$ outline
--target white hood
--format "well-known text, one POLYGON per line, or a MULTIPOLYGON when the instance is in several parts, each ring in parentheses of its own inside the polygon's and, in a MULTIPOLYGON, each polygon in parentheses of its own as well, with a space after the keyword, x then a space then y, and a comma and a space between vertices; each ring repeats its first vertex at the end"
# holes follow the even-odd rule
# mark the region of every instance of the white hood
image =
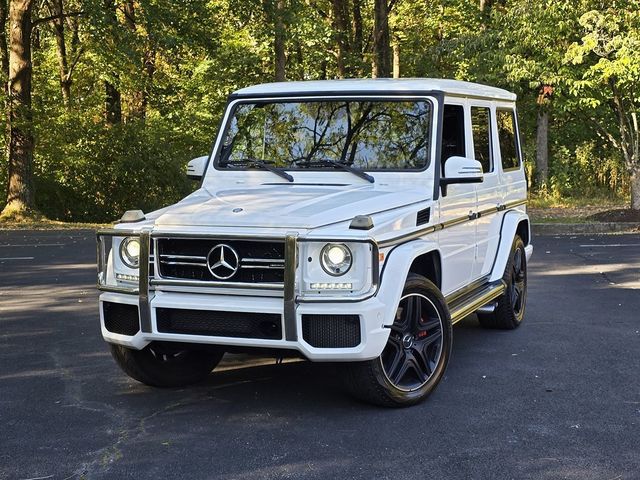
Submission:
POLYGON ((405 191, 389 190, 374 185, 356 186, 337 186, 272 184, 220 190, 212 192, 202 188, 178 203, 163 210, 154 222, 159 226, 231 226, 311 229, 351 219, 356 215, 368 215, 425 200, 428 196, 426 189, 405 191))

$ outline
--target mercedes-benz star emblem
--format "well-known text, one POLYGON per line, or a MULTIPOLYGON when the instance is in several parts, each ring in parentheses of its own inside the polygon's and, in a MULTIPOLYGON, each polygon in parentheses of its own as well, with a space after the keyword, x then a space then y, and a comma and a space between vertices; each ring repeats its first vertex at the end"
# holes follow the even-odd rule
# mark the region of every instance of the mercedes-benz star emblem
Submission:
POLYGON ((238 270, 239 266, 239 258, 237 253, 231 246, 224 244, 218 244, 209 251, 207 258, 207 266, 212 275, 219 280, 225 280, 233 277, 238 270))

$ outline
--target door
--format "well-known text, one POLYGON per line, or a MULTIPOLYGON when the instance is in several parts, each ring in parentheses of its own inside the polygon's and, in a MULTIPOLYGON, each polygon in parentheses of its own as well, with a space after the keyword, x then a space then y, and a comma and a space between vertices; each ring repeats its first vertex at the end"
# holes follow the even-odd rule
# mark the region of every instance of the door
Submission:
MULTIPOLYGON (((476 210, 476 184, 452 184, 447 186, 446 191, 441 191, 439 212, 440 223, 445 224, 445 228, 439 232, 439 241, 442 264, 442 291, 445 296, 470 283, 475 257, 476 238, 475 223, 470 217, 476 210), (446 225, 456 223, 451 226, 446 225)), ((451 156, 467 156, 470 144, 467 133, 470 123, 463 104, 448 104, 444 106, 442 133, 441 176, 444 171, 444 162, 451 156)))
POLYGON ((472 279, 478 279, 490 273, 498 247, 501 223, 501 216, 496 213, 496 207, 500 205, 502 200, 502 190, 499 175, 499 170, 495 164, 493 134, 495 130, 493 119, 495 112, 490 102, 473 102, 470 109, 471 124, 473 145, 473 157, 482 164, 484 173, 483 182, 477 185, 477 194, 478 204, 477 211, 479 215, 476 221, 476 242, 477 246, 476 257, 472 274, 472 279))

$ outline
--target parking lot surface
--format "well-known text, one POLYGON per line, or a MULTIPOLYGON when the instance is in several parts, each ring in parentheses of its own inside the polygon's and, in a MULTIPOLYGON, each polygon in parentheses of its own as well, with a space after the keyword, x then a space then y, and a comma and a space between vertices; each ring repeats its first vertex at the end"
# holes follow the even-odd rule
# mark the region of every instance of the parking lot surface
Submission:
POLYGON ((426 402, 410 409, 382 409, 359 403, 342 392, 336 373, 339 366, 298 362, 278 364, 262 358, 239 368, 238 357, 230 357, 205 383, 187 389, 161 390, 150 388, 129 379, 117 368, 100 336, 95 283, 95 236, 91 231, 0 231, 0 479, 188 478, 255 479, 279 478, 446 479, 640 479, 640 235, 534 238, 535 252, 529 268, 529 295, 525 323, 514 332, 482 330, 473 315, 454 327, 454 352, 443 382, 426 402))

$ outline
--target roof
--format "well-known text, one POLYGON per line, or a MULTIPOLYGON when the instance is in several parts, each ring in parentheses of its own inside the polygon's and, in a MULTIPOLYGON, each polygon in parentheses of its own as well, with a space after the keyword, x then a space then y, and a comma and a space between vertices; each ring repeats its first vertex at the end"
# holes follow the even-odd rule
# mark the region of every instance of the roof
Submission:
POLYGON ((447 79, 407 78, 397 79, 380 78, 376 79, 351 79, 280 82, 260 84, 238 90, 232 95, 245 97, 256 96, 269 96, 323 94, 375 93, 394 94, 412 94, 436 91, 455 96, 466 96, 515 101, 516 95, 506 90, 498 88, 475 83, 447 79))

